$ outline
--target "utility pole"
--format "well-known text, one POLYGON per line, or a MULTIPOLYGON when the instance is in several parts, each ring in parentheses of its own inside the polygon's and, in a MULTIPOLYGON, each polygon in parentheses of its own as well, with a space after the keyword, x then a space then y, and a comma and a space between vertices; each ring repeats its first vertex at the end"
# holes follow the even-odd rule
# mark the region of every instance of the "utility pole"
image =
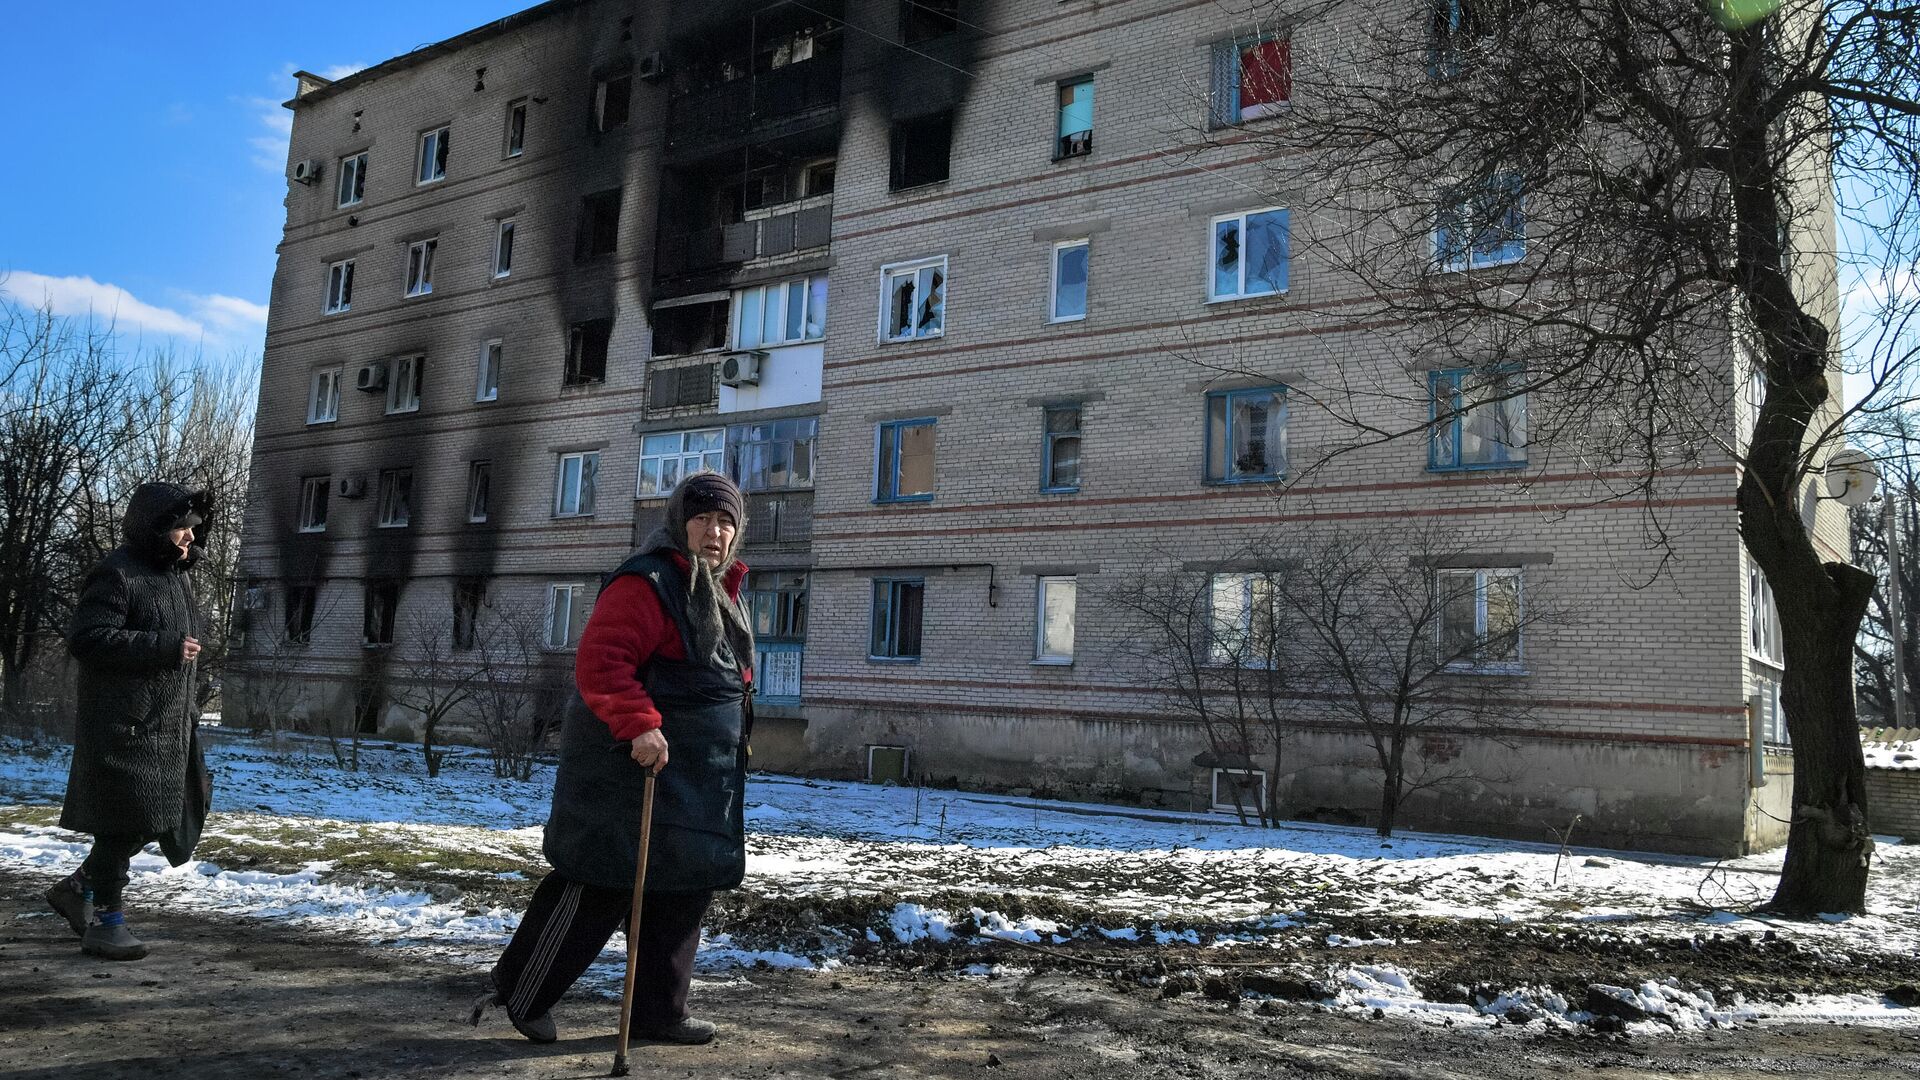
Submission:
POLYGON ((1898 536, 1899 520, 1890 484, 1884 504, 1889 576, 1888 587, 1888 612, 1892 647, 1891 686, 1895 727, 1903 729, 1909 727, 1907 698, 1905 690, 1903 624, 1903 587, 1898 536))

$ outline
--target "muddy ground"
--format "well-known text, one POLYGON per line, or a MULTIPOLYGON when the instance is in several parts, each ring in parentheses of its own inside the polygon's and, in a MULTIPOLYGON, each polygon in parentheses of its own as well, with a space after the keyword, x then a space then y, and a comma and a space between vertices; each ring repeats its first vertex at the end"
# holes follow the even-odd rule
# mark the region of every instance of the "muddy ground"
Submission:
MULTIPOLYGON (((1913 1077, 1920 1074, 1920 1031, 1773 1025, 1653 1038, 1543 1031, 1540 1022, 1473 1031, 1329 1013, 1304 1004, 1247 1001, 1228 992, 1232 971, 1185 982, 1180 953, 1136 947, 1070 961, 1025 950, 878 954, 831 973, 750 970, 697 985, 695 1009, 722 1024, 720 1041, 706 1047, 636 1046, 634 1076, 679 1078, 890 1077, 1071 1078, 1418 1077, 1427 1080, 1557 1078, 1572 1070, 1597 1078, 1913 1077), (1033 974, 983 980, 950 975, 955 963, 996 960, 1033 968, 1033 974), (1176 993, 1142 985, 1138 976, 1164 964, 1176 993)), ((556 1010, 562 1041, 543 1048, 522 1041, 496 1014, 475 1031, 462 1021, 480 979, 476 970, 401 949, 365 946, 264 921, 150 912, 139 923, 155 954, 138 964, 113 964, 82 957, 64 925, 40 913, 42 881, 0 869, 0 1080, 34 1077, 590 1077, 606 1075, 613 1047, 615 1004, 595 996, 573 995, 556 1010)), ((1641 970, 1631 955, 1558 941, 1526 943, 1494 932, 1499 940, 1438 942, 1464 980, 1495 969, 1509 985, 1538 962, 1546 976, 1573 979, 1641 970)), ((1649 970, 1712 970, 1712 980, 1839 988, 1820 962, 1758 942, 1700 949, 1689 943, 1642 953, 1649 970)), ((1909 972, 1855 972, 1861 990, 1909 972)))

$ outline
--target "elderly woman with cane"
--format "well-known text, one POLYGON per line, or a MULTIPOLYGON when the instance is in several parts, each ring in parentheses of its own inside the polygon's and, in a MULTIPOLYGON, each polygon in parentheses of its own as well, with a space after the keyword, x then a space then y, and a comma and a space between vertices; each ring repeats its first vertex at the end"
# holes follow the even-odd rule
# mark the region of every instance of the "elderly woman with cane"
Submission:
POLYGON ((550 1010, 634 911, 644 909, 637 926, 628 924, 630 1000, 621 1023, 644 1039, 698 1045, 714 1038, 715 1025, 688 1015, 687 1000, 702 919, 715 891, 739 885, 745 869, 742 802, 751 719, 752 632, 738 598, 746 567, 734 558, 745 512, 739 489, 724 475, 698 472, 679 483, 666 504, 665 523, 606 580, 578 647, 575 671, 578 691, 560 729, 560 756, 544 850, 551 867, 492 974, 492 991, 473 1008, 474 1024, 488 1005, 504 1005, 514 1028, 533 1042, 552 1042, 558 1035, 550 1010), (641 844, 643 801, 657 785, 649 839, 641 844), (635 895, 642 849, 647 852, 643 897, 635 895))

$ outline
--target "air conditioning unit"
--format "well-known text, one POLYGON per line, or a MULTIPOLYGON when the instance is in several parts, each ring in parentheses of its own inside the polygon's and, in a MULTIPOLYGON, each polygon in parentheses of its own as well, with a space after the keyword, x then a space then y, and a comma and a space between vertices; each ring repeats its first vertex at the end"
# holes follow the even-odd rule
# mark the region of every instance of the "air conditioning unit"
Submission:
POLYGON ((361 476, 344 476, 337 481, 337 490, 340 497, 347 499, 357 499, 365 496, 367 485, 366 479, 361 476))
POLYGON ((640 79, 648 81, 656 81, 665 75, 665 67, 663 55, 657 51, 642 55, 636 63, 635 73, 640 79))
POLYGON ((387 378, 387 366, 383 361, 361 365, 356 372, 356 386, 360 391, 377 392, 385 389, 387 378))
POLYGON ((323 168, 323 162, 319 159, 307 159, 294 164, 291 175, 294 182, 309 185, 317 181, 323 168))
POLYGON ((720 366, 720 383, 731 387, 756 386, 760 383, 762 364, 768 354, 758 350, 731 354, 725 357, 720 366))

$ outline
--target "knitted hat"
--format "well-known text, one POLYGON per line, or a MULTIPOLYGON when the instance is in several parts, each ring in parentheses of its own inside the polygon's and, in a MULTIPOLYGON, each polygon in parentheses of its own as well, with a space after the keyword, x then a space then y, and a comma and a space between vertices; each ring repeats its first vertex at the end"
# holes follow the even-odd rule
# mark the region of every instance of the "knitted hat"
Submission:
POLYGON ((702 472, 691 475, 681 482, 685 520, 689 520, 703 513, 718 511, 728 514, 737 529, 745 520, 743 496, 737 486, 726 475, 716 472, 702 472))

